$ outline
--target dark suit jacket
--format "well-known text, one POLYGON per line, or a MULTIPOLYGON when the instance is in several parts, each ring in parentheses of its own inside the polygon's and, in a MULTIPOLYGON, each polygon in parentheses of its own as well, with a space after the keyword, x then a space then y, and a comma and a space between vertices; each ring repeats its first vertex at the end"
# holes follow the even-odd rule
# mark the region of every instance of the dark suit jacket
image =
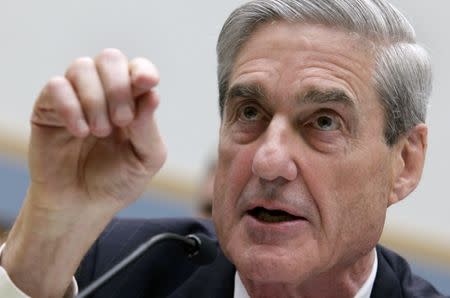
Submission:
MULTIPOLYGON (((217 257, 213 263, 203 266, 199 266, 191 262, 185 255, 184 250, 175 242, 166 242, 153 247, 138 260, 122 271, 96 292, 92 297, 106 297, 110 298, 119 297, 135 298, 142 297, 188 297, 229 298, 233 297, 235 268, 226 258, 220 250, 217 257)), ((194 233, 201 233, 216 241, 213 227, 210 221, 190 219, 171 219, 169 220, 114 220, 105 230, 87 254, 76 275, 80 289, 84 288, 129 254, 142 243, 156 234, 164 232, 171 232, 183 235, 194 233)), ((397 297, 443 297, 430 284, 419 277, 412 274, 406 261, 401 257, 381 246, 377 246, 378 262, 378 269, 371 297, 382 298, 397 297)))

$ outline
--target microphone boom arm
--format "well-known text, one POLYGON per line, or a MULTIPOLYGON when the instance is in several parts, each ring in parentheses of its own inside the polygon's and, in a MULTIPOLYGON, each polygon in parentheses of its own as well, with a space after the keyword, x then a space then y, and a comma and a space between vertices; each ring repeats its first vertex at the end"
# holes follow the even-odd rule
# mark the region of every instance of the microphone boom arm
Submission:
MULTIPOLYGON (((151 247, 166 240, 176 240, 183 243, 189 258, 194 258, 200 254, 200 247, 204 241, 209 251, 210 249, 211 245, 205 237, 200 237, 196 235, 192 234, 184 236, 172 233, 162 233, 152 237, 141 245, 129 255, 96 280, 77 295, 76 298, 84 298, 86 297, 99 288, 106 282, 123 269, 138 258, 151 247)), ((212 254, 208 251, 206 256, 200 256, 202 259, 202 263, 210 263, 215 257, 215 252, 213 257, 208 254, 212 254)))

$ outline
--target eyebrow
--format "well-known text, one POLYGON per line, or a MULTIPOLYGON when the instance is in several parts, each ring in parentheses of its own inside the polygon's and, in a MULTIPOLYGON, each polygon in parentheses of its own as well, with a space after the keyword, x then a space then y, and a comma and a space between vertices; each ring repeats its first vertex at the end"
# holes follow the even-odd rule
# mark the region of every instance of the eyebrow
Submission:
POLYGON ((333 102, 337 103, 341 103, 347 106, 354 108, 355 106, 355 100, 350 97, 347 93, 339 89, 322 90, 314 89, 308 91, 303 95, 298 96, 297 104, 306 104, 310 103, 321 104, 333 102))
POLYGON ((254 83, 250 84, 237 84, 232 86, 227 93, 226 100, 225 102, 233 98, 250 98, 260 100, 264 102, 268 100, 265 89, 262 85, 254 83))
MULTIPOLYGON (((309 104, 341 103, 351 108, 355 108, 355 100, 350 97, 345 91, 338 89, 321 90, 319 89, 312 89, 298 96, 296 101, 298 105, 309 104)), ((261 84, 255 83, 249 84, 237 84, 232 86, 227 93, 225 103, 234 98, 251 98, 260 101, 264 102, 268 102, 268 97, 267 93, 265 89, 261 84)))

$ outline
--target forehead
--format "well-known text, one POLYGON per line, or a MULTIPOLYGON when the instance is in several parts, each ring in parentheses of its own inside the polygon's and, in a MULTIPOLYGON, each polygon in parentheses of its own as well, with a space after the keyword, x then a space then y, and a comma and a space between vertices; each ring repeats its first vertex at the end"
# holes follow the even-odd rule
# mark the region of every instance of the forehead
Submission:
POLYGON ((286 98, 294 96, 298 98, 299 92, 305 94, 311 91, 319 90, 323 91, 340 90, 350 98, 357 100, 374 93, 372 78, 374 66, 373 44, 359 35, 338 29, 326 27, 322 25, 296 24, 284 22, 274 22, 261 25, 255 30, 240 50, 235 60, 230 77, 229 91, 236 84, 258 84, 273 93, 286 98))

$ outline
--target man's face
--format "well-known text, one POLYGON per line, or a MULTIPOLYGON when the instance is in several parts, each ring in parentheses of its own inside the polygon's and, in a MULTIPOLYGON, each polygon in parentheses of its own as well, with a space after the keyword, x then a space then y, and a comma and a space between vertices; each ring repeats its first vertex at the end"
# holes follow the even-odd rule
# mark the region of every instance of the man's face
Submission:
POLYGON ((238 54, 231 75, 220 134, 219 159, 215 188, 213 216, 222 249, 236 266, 242 277, 261 282, 301 282, 325 272, 340 272, 371 251, 380 237, 394 180, 395 150, 386 145, 383 137, 384 117, 372 83, 373 55, 367 42, 353 34, 320 26, 276 22, 261 26, 251 37, 238 54))

